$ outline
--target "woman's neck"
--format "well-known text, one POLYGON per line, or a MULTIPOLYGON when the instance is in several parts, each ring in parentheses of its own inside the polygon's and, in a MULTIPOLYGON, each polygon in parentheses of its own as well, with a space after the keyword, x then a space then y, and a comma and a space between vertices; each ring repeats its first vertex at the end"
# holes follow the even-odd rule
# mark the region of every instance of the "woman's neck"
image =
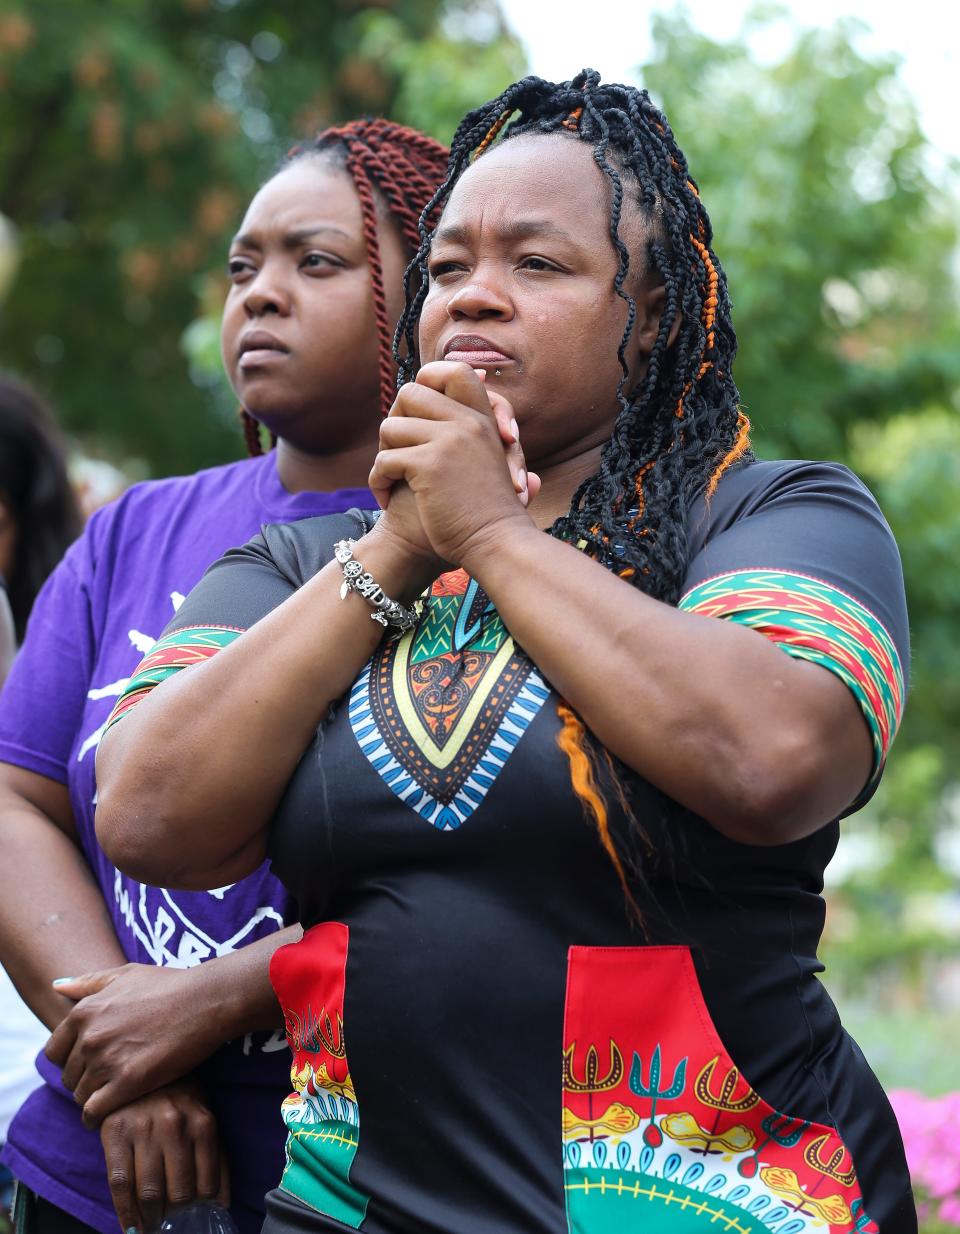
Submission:
POLYGON ((290 493, 309 491, 330 491, 342 488, 365 488, 376 447, 368 441, 326 454, 309 453, 282 437, 276 445, 276 463, 278 476, 283 487, 290 493))
POLYGON ((567 513, 574 493, 582 482, 598 471, 603 444, 600 444, 565 460, 535 470, 540 475, 542 486, 540 492, 530 505, 529 512, 536 525, 542 530, 551 526, 556 519, 567 513))

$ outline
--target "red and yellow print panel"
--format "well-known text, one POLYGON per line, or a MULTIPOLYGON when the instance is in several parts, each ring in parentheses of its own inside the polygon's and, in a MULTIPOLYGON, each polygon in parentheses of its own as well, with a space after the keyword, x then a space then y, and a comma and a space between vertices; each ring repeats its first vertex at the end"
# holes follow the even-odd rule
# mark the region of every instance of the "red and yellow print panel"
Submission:
POLYGON ((706 1008, 688 948, 670 947, 570 948, 564 1031, 562 1132, 566 1205, 570 1234, 631 1234, 656 1230, 660 1234, 691 1234, 708 1229, 726 1234, 801 1234, 805 1232, 877 1234, 866 1213, 850 1155, 835 1130, 772 1109, 754 1090, 723 1047, 706 1008))

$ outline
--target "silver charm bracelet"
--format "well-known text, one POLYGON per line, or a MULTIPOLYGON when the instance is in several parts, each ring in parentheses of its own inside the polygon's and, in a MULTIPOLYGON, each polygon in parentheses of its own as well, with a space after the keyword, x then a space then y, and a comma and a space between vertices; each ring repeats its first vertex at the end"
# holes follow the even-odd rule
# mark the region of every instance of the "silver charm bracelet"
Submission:
POLYGON ((392 628, 400 632, 412 629, 416 624, 418 615, 415 609, 406 607, 386 595, 382 588, 352 555, 357 540, 345 539, 334 544, 334 557, 342 565, 343 579, 340 590, 341 601, 352 591, 356 592, 374 608, 370 618, 386 628, 392 628))

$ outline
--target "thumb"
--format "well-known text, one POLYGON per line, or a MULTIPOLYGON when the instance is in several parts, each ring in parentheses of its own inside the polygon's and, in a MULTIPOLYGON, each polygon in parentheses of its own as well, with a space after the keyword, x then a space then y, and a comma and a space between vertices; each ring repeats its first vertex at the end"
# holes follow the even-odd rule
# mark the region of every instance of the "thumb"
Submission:
POLYGON ((492 390, 487 390, 487 394, 495 419, 501 439, 504 445, 515 444, 519 439, 519 433, 512 406, 504 396, 492 390))
POLYGON ((107 986, 112 981, 114 974, 112 970, 105 970, 85 974, 75 977, 63 977, 55 979, 52 984, 56 992, 76 1001, 98 992, 107 986))

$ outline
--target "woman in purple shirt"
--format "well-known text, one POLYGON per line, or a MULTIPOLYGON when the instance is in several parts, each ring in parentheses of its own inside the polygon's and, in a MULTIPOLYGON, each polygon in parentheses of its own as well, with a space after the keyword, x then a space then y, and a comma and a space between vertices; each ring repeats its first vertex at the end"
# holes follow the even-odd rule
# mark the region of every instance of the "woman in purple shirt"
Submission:
POLYGON ((94 753, 105 722, 129 675, 211 561, 267 524, 334 512, 369 502, 365 481, 376 446, 380 415, 392 398, 391 324, 402 309, 402 271, 417 243, 419 215, 445 171, 446 153, 438 143, 399 125, 374 120, 348 124, 291 153, 281 170, 255 195, 229 253, 230 281, 222 328, 223 361, 241 404, 252 458, 185 477, 139 484, 94 517, 42 591, 0 704, 0 958, 32 1009, 54 1032, 38 1064, 45 1083, 28 1099, 11 1125, 3 1159, 22 1184, 18 1215, 30 1231, 102 1231, 155 1226, 168 1204, 226 1194, 241 1231, 260 1229, 264 1196, 283 1162, 283 1132, 274 1113, 287 1088, 289 1061, 266 966, 277 945, 299 935, 286 893, 264 867, 234 885, 194 895, 149 888, 117 872, 94 840, 94 753), (260 425, 277 438, 277 449, 260 454, 260 425))

